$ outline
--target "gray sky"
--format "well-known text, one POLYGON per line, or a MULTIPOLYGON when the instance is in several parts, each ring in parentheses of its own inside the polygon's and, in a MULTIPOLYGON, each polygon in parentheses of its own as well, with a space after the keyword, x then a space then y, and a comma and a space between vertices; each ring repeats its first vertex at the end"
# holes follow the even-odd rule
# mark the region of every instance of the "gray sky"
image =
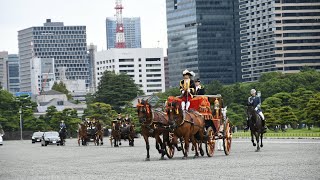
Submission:
MULTIPOLYGON (((0 51, 9 51, 10 54, 18 53, 18 48, 17 31, 34 26, 42 26, 46 19, 52 19, 53 22, 64 22, 65 25, 87 25, 87 44, 93 43, 98 46, 98 51, 106 48, 106 41, 105 18, 115 16, 115 0, 0 0, 0 51)), ((159 47, 166 49, 167 45, 166 18, 165 0, 123 0, 123 4, 124 8, 123 13, 123 17, 141 17, 142 47, 146 48, 159 47)))

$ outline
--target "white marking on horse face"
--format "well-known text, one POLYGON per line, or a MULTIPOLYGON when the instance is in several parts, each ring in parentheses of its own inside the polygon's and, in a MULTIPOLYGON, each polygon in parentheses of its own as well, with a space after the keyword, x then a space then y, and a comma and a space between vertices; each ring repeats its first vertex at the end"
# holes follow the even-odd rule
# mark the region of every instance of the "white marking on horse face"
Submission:
POLYGON ((227 105, 224 109, 223 107, 222 110, 223 117, 226 117, 227 111, 227 105))

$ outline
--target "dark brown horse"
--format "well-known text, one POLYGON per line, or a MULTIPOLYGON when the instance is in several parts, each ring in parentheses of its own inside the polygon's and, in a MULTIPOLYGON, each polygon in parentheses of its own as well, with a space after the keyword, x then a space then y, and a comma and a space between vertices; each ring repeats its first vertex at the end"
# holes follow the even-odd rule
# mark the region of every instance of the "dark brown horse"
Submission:
POLYGON ((146 99, 146 101, 140 101, 140 98, 138 101, 137 110, 139 121, 141 124, 141 132, 146 144, 147 155, 146 160, 149 161, 150 159, 149 149, 150 149, 149 141, 149 137, 154 137, 156 140, 156 148, 161 155, 161 159, 164 159, 165 151, 165 143, 161 140, 160 136, 162 133, 164 141, 168 141, 169 139, 169 132, 167 128, 168 126, 168 119, 165 113, 161 112, 154 112, 151 107, 151 106, 146 99))
POLYGON ((104 130, 101 123, 98 121, 97 121, 95 125, 96 132, 95 135, 95 145, 103 145, 103 140, 104 130))
POLYGON ((120 144, 121 146, 121 122, 116 120, 115 119, 112 123, 111 141, 111 147, 112 145, 112 139, 114 142, 114 147, 119 147, 120 144))
POLYGON ((80 139, 82 143, 81 144, 83 145, 87 145, 87 137, 88 139, 87 134, 87 127, 84 123, 80 123, 79 125, 78 132, 78 145, 80 146, 80 139))
POLYGON ((180 103, 176 102, 171 102, 173 103, 168 103, 167 106, 166 110, 169 118, 169 124, 172 124, 174 131, 173 131, 175 136, 174 140, 174 144, 177 144, 177 138, 183 138, 185 143, 184 157, 182 158, 186 158, 188 157, 189 145, 189 141, 190 139, 195 149, 195 157, 199 156, 198 150, 199 148, 201 152, 202 150, 202 144, 204 137, 204 132, 205 122, 202 116, 197 114, 196 112, 183 112, 180 103), (196 136, 198 137, 198 141, 196 140, 196 136))
POLYGON ((129 141, 129 146, 134 146, 135 129, 135 128, 134 124, 130 123, 126 123, 121 129, 121 138, 122 136, 124 140, 128 139, 129 141))
POLYGON ((251 140, 253 144, 253 146, 257 146, 257 150, 255 151, 260 151, 260 147, 263 147, 263 141, 262 143, 263 138, 264 128, 262 123, 262 119, 261 118, 256 111, 255 111, 253 106, 248 106, 247 109, 247 113, 249 120, 249 125, 251 133, 251 140), (261 146, 259 143, 259 137, 261 140, 261 146), (254 141, 254 136, 255 136, 257 144, 254 141))

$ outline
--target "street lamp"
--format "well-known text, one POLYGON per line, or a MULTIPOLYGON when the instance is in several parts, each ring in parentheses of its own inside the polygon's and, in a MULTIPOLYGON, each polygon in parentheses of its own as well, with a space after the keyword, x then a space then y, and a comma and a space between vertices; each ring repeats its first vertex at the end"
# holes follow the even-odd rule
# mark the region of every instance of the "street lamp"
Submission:
POLYGON ((23 140, 22 129, 22 106, 20 105, 19 113, 20 115, 20 139, 23 140))

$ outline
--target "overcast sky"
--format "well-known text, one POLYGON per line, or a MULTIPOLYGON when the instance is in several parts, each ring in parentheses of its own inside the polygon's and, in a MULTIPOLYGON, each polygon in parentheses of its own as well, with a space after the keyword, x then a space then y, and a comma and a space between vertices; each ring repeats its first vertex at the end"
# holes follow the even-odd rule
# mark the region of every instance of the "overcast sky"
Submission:
MULTIPOLYGON (((18 53, 18 48, 17 31, 34 26, 42 26, 46 19, 50 19, 54 22, 64 22, 64 25, 83 25, 87 26, 87 44, 93 43, 98 46, 98 51, 106 48, 106 36, 105 21, 106 17, 113 17, 115 14, 115 0, 0 0, 0 51, 9 51, 9 54, 18 53)), ((166 49, 167 47, 166 18, 165 0, 123 0, 123 4, 124 8, 123 13, 123 17, 141 17, 142 47, 146 48, 159 47, 166 49)))

